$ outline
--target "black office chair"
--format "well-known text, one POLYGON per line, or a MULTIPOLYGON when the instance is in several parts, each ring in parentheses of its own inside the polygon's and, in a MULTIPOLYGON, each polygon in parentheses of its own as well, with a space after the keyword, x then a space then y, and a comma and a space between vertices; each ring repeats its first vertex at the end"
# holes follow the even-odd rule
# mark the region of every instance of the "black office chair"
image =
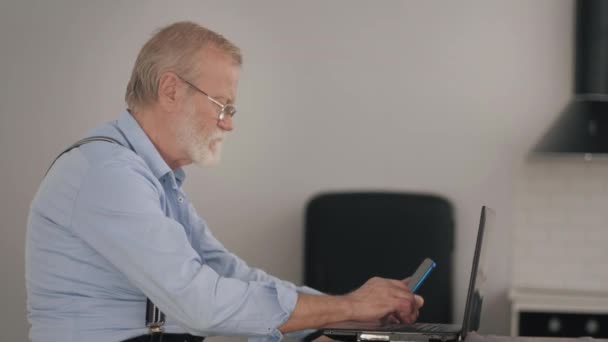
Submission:
POLYGON ((446 199, 434 195, 378 192, 355 192, 350 193, 328 193, 317 195, 310 200, 306 208, 305 229, 305 284, 330 294, 342 294, 352 291, 374 276, 398 279, 411 275, 424 258, 430 257, 438 264, 418 291, 426 300, 418 320, 424 322, 451 323, 452 301, 452 259, 454 232, 453 208, 446 199))

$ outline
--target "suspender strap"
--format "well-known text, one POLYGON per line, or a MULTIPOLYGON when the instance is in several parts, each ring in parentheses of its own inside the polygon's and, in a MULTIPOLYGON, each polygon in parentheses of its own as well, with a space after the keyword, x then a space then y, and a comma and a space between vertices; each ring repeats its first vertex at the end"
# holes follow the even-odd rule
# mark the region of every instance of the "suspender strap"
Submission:
POLYGON ((53 161, 45 173, 45 175, 48 174, 48 173, 57 160, 64 154, 72 150, 72 149, 80 147, 80 146, 90 142, 97 141, 101 141, 113 143, 117 144, 124 147, 124 145, 117 140, 113 138, 105 136, 90 136, 92 137, 85 138, 81 140, 80 140, 69 147, 59 154, 53 161))
POLYGON ((146 324, 151 334, 158 333, 163 333, 163 326, 165 322, 165 316, 163 312, 149 299, 147 299, 146 312, 146 324))
MULTIPOLYGON (((155 335, 162 334, 165 321, 165 316, 156 305, 155 306, 148 297, 146 308, 146 327, 148 327, 150 334, 155 335)), ((53 161, 47 170, 45 176, 58 159, 64 154, 85 144, 96 141, 108 142, 117 144, 126 148, 122 143, 112 137, 102 136, 92 136, 80 140, 60 153, 53 161)))

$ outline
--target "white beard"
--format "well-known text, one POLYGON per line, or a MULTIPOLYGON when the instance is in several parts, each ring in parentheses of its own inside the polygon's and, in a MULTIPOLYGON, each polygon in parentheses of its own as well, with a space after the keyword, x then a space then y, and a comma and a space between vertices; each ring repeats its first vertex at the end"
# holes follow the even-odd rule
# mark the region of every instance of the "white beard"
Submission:
POLYGON ((221 157, 221 152, 223 133, 216 129, 212 134, 206 137, 198 136, 192 144, 189 151, 190 157, 195 164, 199 166, 211 166, 219 164, 221 157))
POLYGON ((202 120, 197 115, 193 104, 185 114, 184 118, 177 128, 178 138, 181 144, 185 148, 189 158, 191 159, 193 163, 199 166, 210 166, 219 164, 221 155, 221 145, 223 141, 223 132, 216 126, 211 134, 206 135, 207 127, 200 122, 202 120))

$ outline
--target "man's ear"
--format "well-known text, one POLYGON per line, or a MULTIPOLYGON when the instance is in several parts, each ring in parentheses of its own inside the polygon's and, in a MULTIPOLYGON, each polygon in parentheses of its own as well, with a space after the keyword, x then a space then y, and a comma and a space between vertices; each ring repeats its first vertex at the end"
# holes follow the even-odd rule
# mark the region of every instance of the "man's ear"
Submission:
POLYGON ((178 86, 179 84, 177 76, 171 72, 164 72, 161 76, 159 80, 158 92, 157 94, 158 98, 158 102, 161 107, 167 111, 172 111, 175 107, 178 101, 178 86))

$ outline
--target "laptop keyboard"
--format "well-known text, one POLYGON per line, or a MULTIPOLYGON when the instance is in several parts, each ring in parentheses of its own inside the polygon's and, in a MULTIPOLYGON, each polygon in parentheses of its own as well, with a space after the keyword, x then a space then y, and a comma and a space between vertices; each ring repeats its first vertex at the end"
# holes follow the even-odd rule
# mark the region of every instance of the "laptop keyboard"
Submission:
MULTIPOLYGON (((450 325, 441 324, 425 323, 415 323, 410 325, 405 326, 401 325, 394 325, 394 331, 405 332, 454 332, 454 327, 450 325)), ((391 326, 387 326, 388 330, 393 330, 391 326)))
POLYGON ((416 323, 412 325, 413 328, 419 331, 423 331, 436 332, 441 331, 443 330, 441 325, 434 324, 420 323, 416 323))

